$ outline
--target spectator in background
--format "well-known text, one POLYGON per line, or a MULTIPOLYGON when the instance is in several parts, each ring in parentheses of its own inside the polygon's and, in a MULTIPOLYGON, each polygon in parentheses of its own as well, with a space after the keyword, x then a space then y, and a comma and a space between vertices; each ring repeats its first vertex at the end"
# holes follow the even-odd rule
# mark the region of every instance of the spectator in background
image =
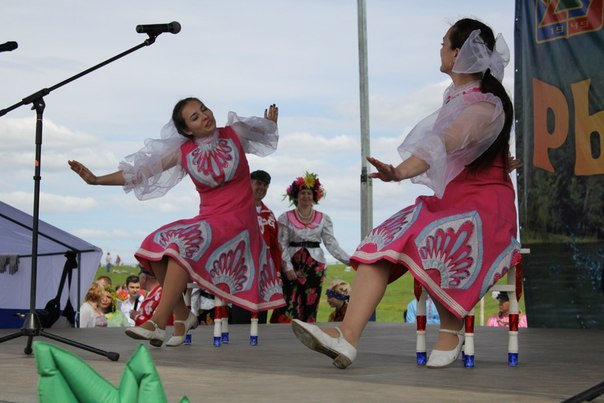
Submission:
MULTIPOLYGON (((150 272, 142 268, 141 269, 138 276, 140 281, 140 287, 146 291, 146 296, 138 309, 130 311, 130 319, 134 320, 136 326, 139 326, 151 318, 161 299, 162 293, 162 289, 156 277, 150 272)), ((166 325, 173 326, 173 317, 171 317, 166 325)))
POLYGON ((139 276, 135 275, 129 275, 126 280, 126 289, 128 293, 128 297, 126 300, 122 301, 119 307, 121 311, 127 318, 130 326, 134 326, 135 324, 134 320, 130 316, 130 312, 133 310, 137 310, 144 299, 140 292, 141 289, 139 276))
POLYGON ((116 266, 120 266, 122 265, 122 261, 120 256, 118 254, 116 257, 115 264, 116 266))
POLYGON ((331 307, 336 309, 328 316, 328 322, 340 322, 344 320, 350 296, 350 285, 348 282, 341 280, 333 280, 329 285, 326 291, 327 298, 327 302, 331 307))
POLYGON ((103 276, 99 276, 96 281, 97 283, 103 287, 107 287, 107 286, 111 287, 112 285, 112 281, 110 277, 105 275, 103 276))
POLYGON ((112 258, 110 254, 110 252, 107 252, 105 260, 106 262, 106 269, 107 273, 109 273, 111 272, 112 262, 112 258))
POLYGON ((213 325, 214 323, 215 311, 214 313, 215 303, 214 296, 208 293, 200 288, 194 288, 191 294, 191 310, 198 320, 199 324, 204 325, 213 325))
POLYGON ((104 288, 96 282, 92 283, 87 292, 85 297, 85 301, 80 308, 79 317, 79 327, 82 328, 107 327, 107 320, 100 309, 100 304, 104 294, 104 288))
MULTIPOLYGON (((440 324, 440 318, 438 312, 434 303, 431 299, 429 295, 427 295, 426 304, 426 318, 427 324, 440 324)), ((413 299, 407 306, 404 319, 406 323, 416 323, 417 307, 418 302, 416 298, 413 299)))
MULTIPOLYGON (((251 181, 251 185, 258 218, 259 227, 272 259, 277 277, 281 269, 281 250, 278 237, 278 223, 273 213, 262 201, 266 195, 271 181, 271 176, 266 171, 260 170, 256 170, 250 174, 251 181)), ((247 324, 251 322, 251 312, 240 307, 233 305, 230 311, 230 323, 237 324, 247 324)), ((267 323, 267 311, 258 312, 258 317, 259 323, 267 323)))
POLYGON ((111 286, 105 286, 104 289, 103 296, 100 301, 99 305, 99 309, 104 315, 107 321, 107 327, 125 327, 129 326, 128 320, 124 314, 118 309, 117 298, 115 292, 111 286))
MULTIPOLYGON (((509 296, 507 292, 500 292, 493 296, 499 301, 499 312, 488 319, 487 326, 494 327, 509 327, 509 309, 510 307, 509 296)), ((527 328, 527 320, 526 316, 519 311, 519 319, 518 328, 527 328)))

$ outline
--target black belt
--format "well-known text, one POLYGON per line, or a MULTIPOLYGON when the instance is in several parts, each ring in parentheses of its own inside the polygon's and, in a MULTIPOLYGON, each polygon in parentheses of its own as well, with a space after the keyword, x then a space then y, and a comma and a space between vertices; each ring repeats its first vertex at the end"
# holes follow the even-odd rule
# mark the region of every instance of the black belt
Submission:
POLYGON ((290 241, 289 246, 296 247, 315 248, 319 248, 320 246, 320 242, 302 241, 304 242, 291 242, 290 241))

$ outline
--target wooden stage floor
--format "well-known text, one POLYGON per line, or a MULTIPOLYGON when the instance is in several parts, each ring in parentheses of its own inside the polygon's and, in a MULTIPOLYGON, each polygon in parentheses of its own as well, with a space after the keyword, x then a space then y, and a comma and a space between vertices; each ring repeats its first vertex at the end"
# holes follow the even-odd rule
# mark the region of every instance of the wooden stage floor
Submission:
MULTIPOLYGON (((520 331, 520 366, 507 367, 507 329, 478 327, 475 336, 476 368, 463 368, 461 361, 445 369, 429 369, 415 365, 415 328, 412 324, 370 323, 363 336, 357 360, 346 371, 335 368, 327 357, 311 351, 298 342, 288 325, 260 325, 258 346, 249 346, 249 325, 230 325, 230 343, 217 348, 212 345, 212 327, 199 327, 192 332, 192 344, 174 348, 149 348, 170 402, 178 402, 184 394, 193 402, 430 402, 561 402, 604 381, 604 330, 548 329, 527 328, 520 331)), ((95 329, 47 329, 48 332, 104 350, 120 353, 120 360, 114 363, 105 357, 39 336, 34 337, 34 341, 47 342, 76 353, 112 384, 118 386, 126 362, 141 342, 126 337, 120 328, 95 329)), ((37 402, 37 375, 34 356, 23 353, 27 338, 19 337, 0 344, 0 402, 37 402)), ((427 345, 432 345, 436 337, 437 327, 428 326, 427 345)), ((0 338, 17 330, 0 329, 0 338)), ((600 396, 594 402, 604 402, 604 396, 600 396)))

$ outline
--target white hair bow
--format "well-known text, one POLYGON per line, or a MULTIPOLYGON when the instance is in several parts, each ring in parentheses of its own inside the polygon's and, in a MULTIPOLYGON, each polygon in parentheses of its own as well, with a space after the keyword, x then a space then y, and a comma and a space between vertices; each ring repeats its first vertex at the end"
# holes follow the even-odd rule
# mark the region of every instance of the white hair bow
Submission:
POLYGON ((506 42, 501 34, 497 34, 494 51, 491 51, 480 36, 481 30, 474 30, 469 36, 462 46, 452 69, 456 73, 465 73, 467 74, 480 72, 484 73, 489 68, 493 76, 501 82, 504 74, 504 69, 510 61, 510 53, 506 42))

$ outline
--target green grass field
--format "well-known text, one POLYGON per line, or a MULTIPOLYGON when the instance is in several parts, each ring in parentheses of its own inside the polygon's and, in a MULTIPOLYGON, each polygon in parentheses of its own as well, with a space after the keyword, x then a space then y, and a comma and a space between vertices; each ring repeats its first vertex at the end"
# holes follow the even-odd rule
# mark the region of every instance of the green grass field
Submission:
MULTIPOLYGON (((403 313, 408 303, 415 297, 413 293, 413 277, 407 274, 397 280, 389 285, 383 298, 376 311, 376 321, 381 322, 404 322, 403 313)), ((329 266, 327 272, 317 318, 319 322, 326 322, 329 314, 332 310, 327 303, 325 293, 325 288, 333 279, 341 279, 346 281, 353 285, 355 273, 353 270, 349 271, 345 271, 346 266, 339 264, 329 266)), ((484 324, 486 325, 488 318, 498 312, 498 301, 493 299, 488 292, 484 299, 484 324)), ((476 320, 476 324, 480 325, 480 309, 478 305, 475 309, 476 320)), ((524 298, 522 297, 520 301, 520 309, 525 313, 524 298)), ((504 282, 508 280, 506 276, 500 281, 504 282)))
MULTIPOLYGON (((389 285, 383 298, 376 311, 376 321, 381 322, 403 322, 403 313, 408 303, 414 298, 413 291, 413 278, 409 275, 404 275, 400 279, 389 285)), ((329 314, 332 310, 327 303, 325 293, 325 288, 333 279, 341 279, 346 281, 353 285, 355 273, 353 270, 346 271, 346 266, 341 264, 329 265, 319 306, 318 319, 319 322, 326 322, 329 314)), ((139 269, 134 266, 114 266, 109 276, 112 280, 114 287, 120 284, 124 284, 128 275, 133 274, 137 274, 139 269)), ((487 294, 484 299, 484 321, 485 325, 489 317, 498 312, 498 302, 487 294)), ((480 326, 480 309, 478 305, 475 310, 476 320, 476 324, 480 326)), ((107 275, 106 271, 104 267, 99 267, 95 279, 103 275, 107 275)), ((520 305, 522 312, 526 312, 524 304, 524 298, 521 298, 520 305)), ((505 276, 501 281, 503 282, 507 281, 505 276)))

